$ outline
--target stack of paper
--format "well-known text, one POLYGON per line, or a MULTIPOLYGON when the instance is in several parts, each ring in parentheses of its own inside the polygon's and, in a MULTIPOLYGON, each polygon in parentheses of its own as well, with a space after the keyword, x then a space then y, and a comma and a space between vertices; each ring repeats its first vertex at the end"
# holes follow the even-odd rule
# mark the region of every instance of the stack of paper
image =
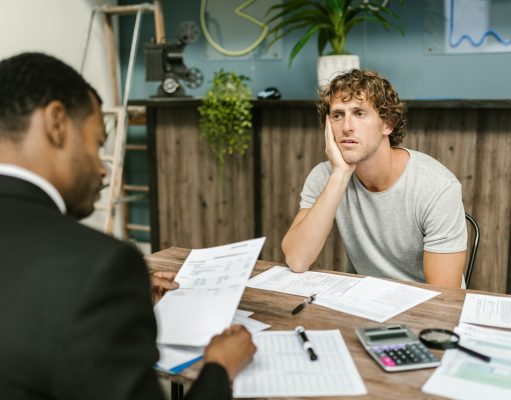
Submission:
POLYGON ((167 292, 154 308, 158 326, 157 342, 164 344, 195 346, 205 346, 215 334, 221 333, 231 322, 247 282, 264 242, 264 237, 247 241, 206 249, 192 250, 176 276, 176 280, 180 285, 179 289, 167 292))
POLYGON ((295 273, 287 267, 281 266, 276 266, 252 278, 248 282, 247 287, 267 290, 302 296, 311 296, 312 294, 325 293, 329 292, 334 296, 338 296, 359 282, 361 278, 356 278, 332 274, 310 271, 299 273, 295 273))
POLYGON ((439 292, 424 289, 413 286, 370 277, 363 278, 356 278, 310 271, 302 273, 294 273, 288 267, 276 266, 264 272, 249 280, 247 287, 276 291, 292 294, 306 296, 317 294, 315 303, 333 309, 379 322, 383 322, 439 294, 439 292))
POLYGON ((511 328, 511 298, 506 297, 471 294, 467 294, 465 300, 460 320, 460 322, 472 323, 477 324, 505 328, 511 328))
MULTIPOLYGON (((158 349, 160 354, 160 358, 157 364, 158 368, 172 374, 176 374, 188 367, 201 360, 203 355, 204 347, 186 346, 178 346, 158 344, 158 349)), ((267 329, 272 326, 248 317, 254 313, 247 311, 237 309, 231 324, 240 324, 246 327, 252 334, 256 332, 267 329)))
POLYGON ((503 297, 471 294, 467 293, 459 325, 455 330, 461 337, 460 344, 490 357, 492 362, 486 363, 458 350, 447 350, 444 355, 441 366, 437 369, 423 387, 423 391, 432 394, 466 400, 478 400, 483 398, 495 400, 511 399, 511 331, 506 331, 481 327, 464 323, 468 322, 483 325, 502 327, 511 327, 510 315, 511 299, 503 297))
POLYGON ((322 294, 318 295, 316 303, 330 308, 378 322, 383 322, 421 303, 426 301, 439 294, 439 292, 433 291, 395 282, 370 277, 366 277, 341 296, 337 298, 322 294))
POLYGON ((157 344, 160 358, 156 366, 163 371, 173 374, 177 374, 197 362, 203 358, 204 347, 184 346, 177 346, 157 344))
POLYGON ((262 331, 271 327, 271 325, 262 322, 249 317, 254 313, 249 311, 241 310, 237 310, 231 324, 238 324, 242 325, 252 334, 257 332, 262 331))
POLYGON ((292 331, 279 331, 259 332, 253 336, 257 351, 251 364, 242 371, 234 381, 233 393, 235 398, 286 397, 296 396, 306 397, 356 395, 362 395, 368 393, 339 331, 335 330, 325 330, 323 331, 307 331, 307 335, 318 357, 317 361, 311 361, 308 354, 303 348, 296 332, 292 331))

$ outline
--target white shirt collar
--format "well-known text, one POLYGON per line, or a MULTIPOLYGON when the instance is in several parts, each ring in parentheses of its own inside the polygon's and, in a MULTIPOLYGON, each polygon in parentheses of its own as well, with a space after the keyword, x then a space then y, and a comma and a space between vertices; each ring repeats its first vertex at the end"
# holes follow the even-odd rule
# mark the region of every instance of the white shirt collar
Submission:
POLYGON ((62 214, 66 214, 66 207, 63 198, 53 185, 45 179, 29 170, 13 164, 8 164, 0 163, 0 175, 3 175, 18 178, 29 182, 37 186, 43 190, 54 202, 62 213, 62 214))

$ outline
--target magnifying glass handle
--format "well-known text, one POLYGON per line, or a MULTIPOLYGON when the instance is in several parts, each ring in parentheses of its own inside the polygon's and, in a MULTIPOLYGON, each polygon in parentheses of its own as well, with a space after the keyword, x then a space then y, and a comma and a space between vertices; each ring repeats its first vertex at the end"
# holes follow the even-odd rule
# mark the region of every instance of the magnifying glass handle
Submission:
POLYGON ((490 357, 477 352, 473 350, 467 348, 458 344, 457 347, 460 350, 485 362, 490 362, 491 360, 491 358, 490 357))

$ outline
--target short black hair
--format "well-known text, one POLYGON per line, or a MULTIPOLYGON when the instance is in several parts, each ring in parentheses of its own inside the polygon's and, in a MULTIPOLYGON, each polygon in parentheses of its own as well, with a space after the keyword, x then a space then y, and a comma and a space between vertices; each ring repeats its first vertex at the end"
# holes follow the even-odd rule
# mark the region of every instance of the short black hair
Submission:
POLYGON ((94 88, 74 69, 57 58, 43 53, 27 52, 0 61, 0 138, 5 138, 14 141, 18 141, 22 139, 23 134, 28 128, 30 117, 37 108, 44 107, 54 100, 62 102, 68 114, 73 118, 83 118, 93 113, 93 105, 90 97, 91 93, 101 105, 101 99, 94 88))

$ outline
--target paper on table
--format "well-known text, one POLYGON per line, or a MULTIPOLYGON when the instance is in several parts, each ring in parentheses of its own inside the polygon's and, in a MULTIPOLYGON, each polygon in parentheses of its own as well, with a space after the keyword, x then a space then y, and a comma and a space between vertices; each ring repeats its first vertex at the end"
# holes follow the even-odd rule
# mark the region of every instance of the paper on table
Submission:
MULTIPOLYGON (((511 331, 506 331, 487 328, 477 326, 466 323, 461 323, 455 328, 455 332, 459 334, 461 338, 461 343, 464 344, 466 340, 479 340, 493 343, 503 345, 507 349, 511 350, 511 331)), ((509 353, 505 356, 511 360, 511 353, 509 353)), ((500 357, 504 354, 499 354, 500 357)))
POLYGON ((180 285, 179 289, 167 292, 154 308, 158 325, 157 343, 180 345, 205 346, 213 335, 217 334, 230 325, 248 279, 263 245, 265 238, 255 239, 212 248, 192 250, 176 276, 176 280, 180 285))
POLYGON ((355 315, 378 322, 383 322, 439 294, 439 292, 433 291, 399 283, 371 277, 366 277, 343 294, 343 295, 336 298, 329 298, 322 295, 315 301, 316 304, 325 306, 340 311, 355 315))
POLYGON ((460 319, 460 322, 472 323, 482 325, 492 326, 506 328, 511 328, 511 298, 505 297, 482 295, 468 293, 466 295, 460 319))
POLYGON ((235 317, 247 317, 247 318, 251 316, 254 312, 238 309, 235 312, 235 317))
POLYGON ((159 355, 160 357, 156 367, 172 374, 176 374, 198 361, 202 359, 204 349, 203 347, 181 346, 175 346, 158 344, 159 355))
POLYGON ((271 327, 271 325, 262 322, 254 319, 237 315, 235 315, 233 320, 232 323, 235 324, 240 324, 244 326, 252 334, 257 332, 262 331, 271 327))
POLYGON ((461 344, 491 357, 491 363, 486 363, 455 349, 446 351, 442 359, 442 363, 421 389, 425 392, 446 397, 467 400, 476 400, 483 399, 502 400, 511 398, 511 333, 461 324, 455 330, 461 337, 461 344))
POLYGON ((257 333, 252 337, 257 347, 257 351, 251 364, 242 371, 235 380, 233 389, 234 397, 240 398, 255 397, 278 397, 297 396, 301 397, 322 396, 360 395, 368 393, 339 331, 335 330, 311 331, 307 330, 307 335, 318 357, 317 361, 311 361, 294 331, 273 331, 257 333))
POLYGON ((317 294, 328 291, 334 293, 338 296, 362 279, 332 274, 310 271, 302 273, 296 273, 292 271, 287 267, 281 266, 276 266, 252 278, 248 282, 247 287, 267 290, 302 296, 310 296, 313 294, 317 294))
MULTIPOLYGON (((178 346, 159 344, 157 344, 160 356, 157 366, 160 369, 175 375, 201 359, 204 351, 204 347, 186 346, 178 346)), ((253 314, 253 312, 237 309, 231 324, 242 324, 252 333, 269 328, 272 326, 247 317, 253 314)))

